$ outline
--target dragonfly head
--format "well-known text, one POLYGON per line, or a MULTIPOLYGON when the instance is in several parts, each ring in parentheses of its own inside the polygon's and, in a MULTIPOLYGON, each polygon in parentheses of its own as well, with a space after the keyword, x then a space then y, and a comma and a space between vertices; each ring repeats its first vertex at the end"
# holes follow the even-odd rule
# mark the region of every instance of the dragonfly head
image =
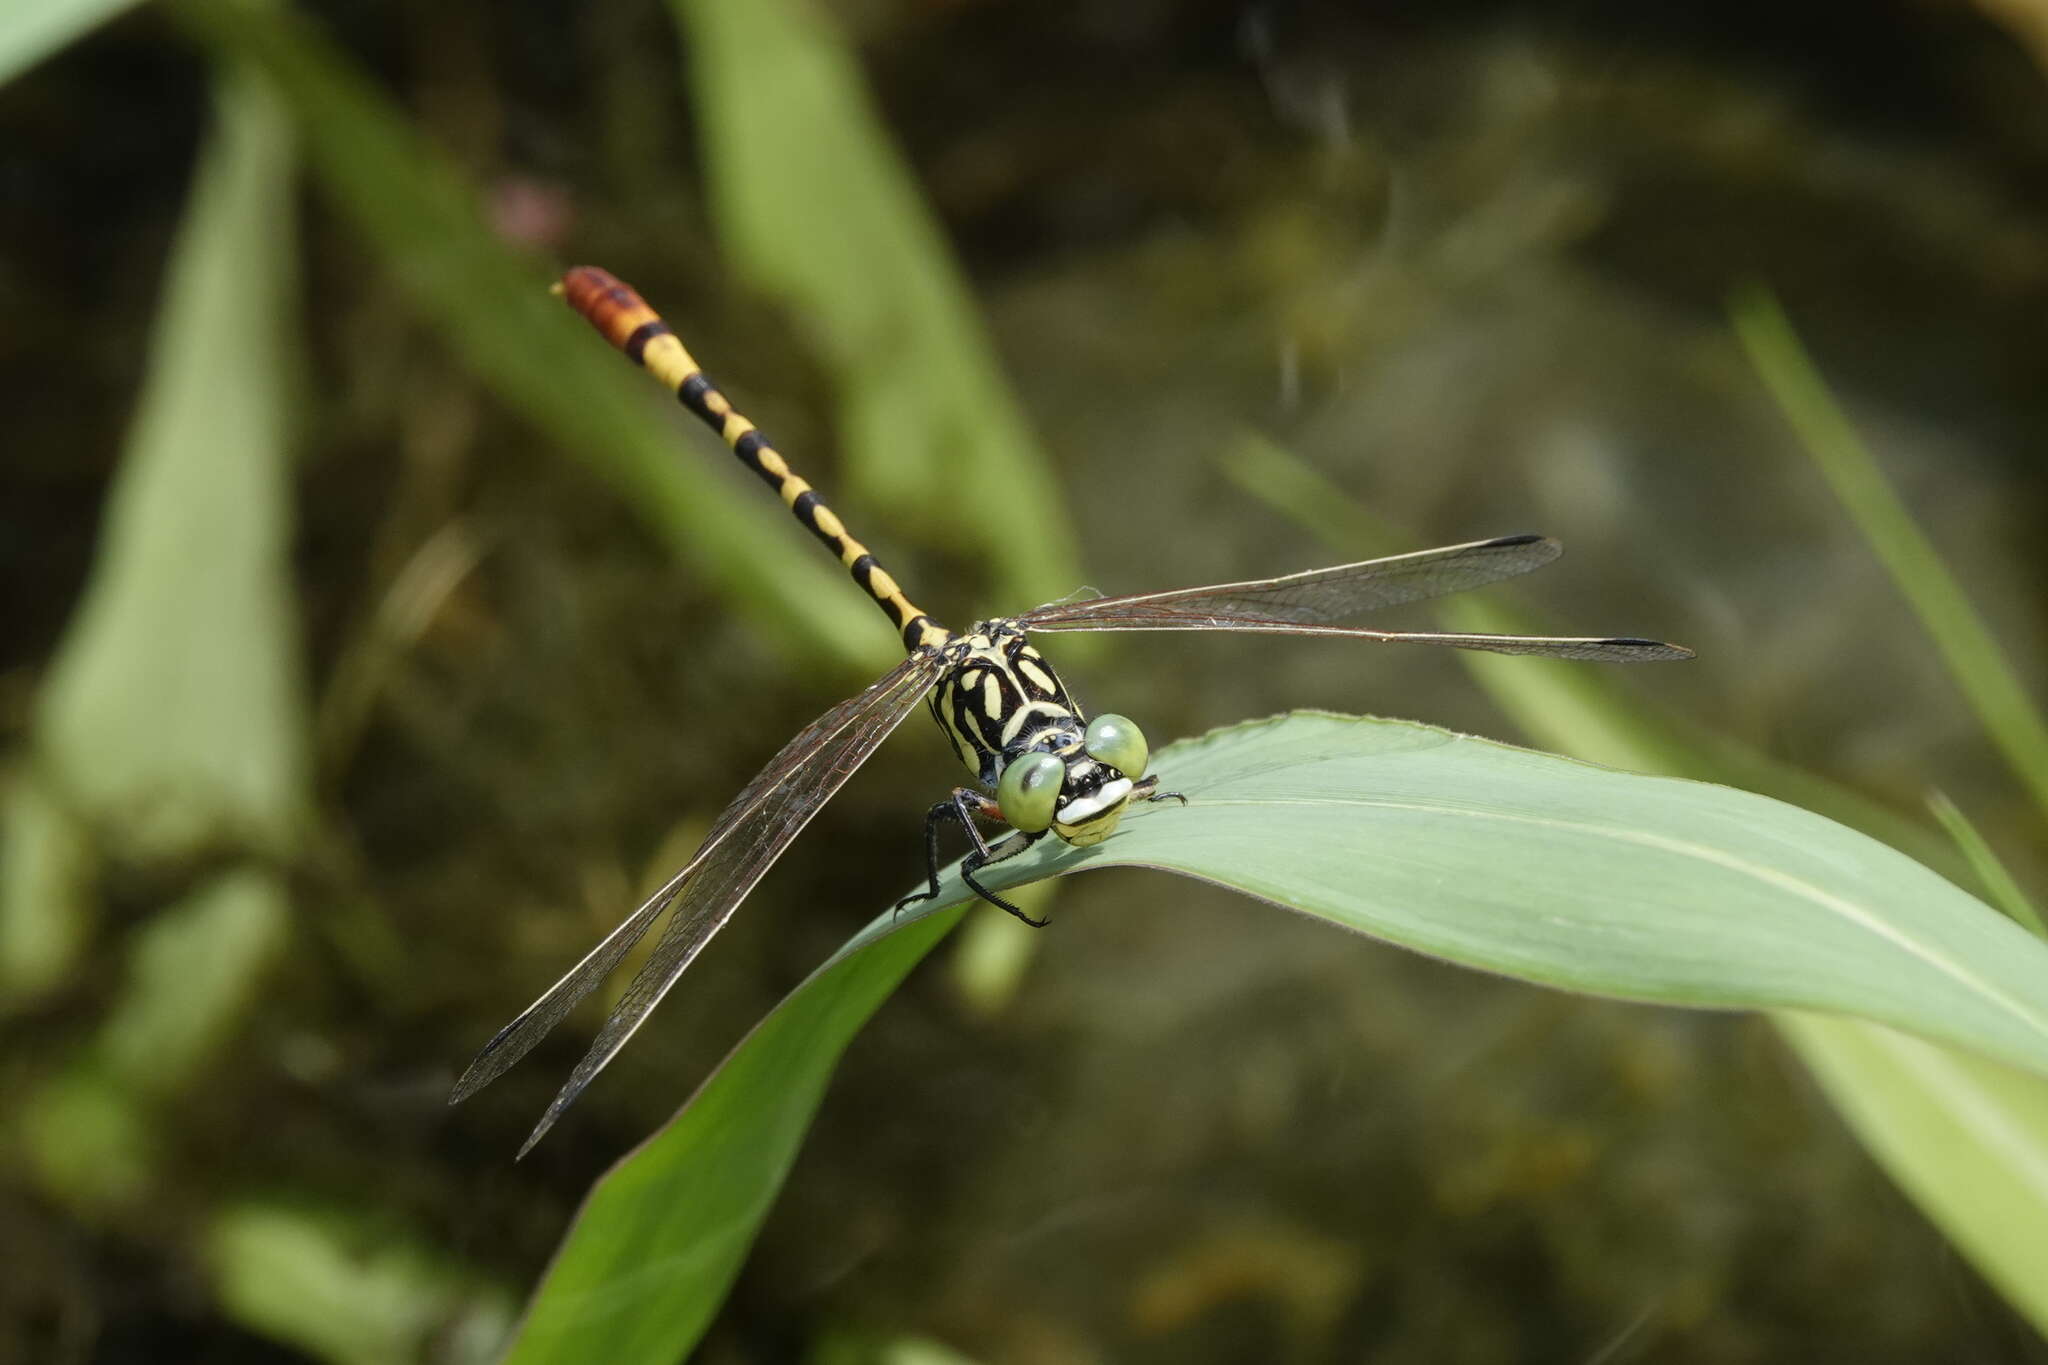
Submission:
POLYGON ((999 779, 996 798, 1006 821, 1019 830, 1034 834, 1049 829, 1067 843, 1083 848, 1103 841, 1114 831, 1138 781, 1143 778, 1150 751, 1135 724, 1122 716, 1098 715, 1078 739, 1051 751, 1026 752, 1011 759, 999 779))

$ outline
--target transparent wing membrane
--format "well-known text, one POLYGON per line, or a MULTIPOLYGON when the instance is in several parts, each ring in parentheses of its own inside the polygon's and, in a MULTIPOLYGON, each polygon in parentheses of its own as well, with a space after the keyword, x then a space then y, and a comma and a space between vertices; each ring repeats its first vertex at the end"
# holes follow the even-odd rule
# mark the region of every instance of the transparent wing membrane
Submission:
POLYGON ((1442 632, 1384 631, 1333 624, 1371 611, 1458 592, 1529 572, 1555 559, 1562 551, 1556 540, 1518 535, 1267 579, 1197 588, 1052 603, 1024 614, 1017 622, 1029 632, 1096 631, 1220 631, 1359 639, 1380 642, 1433 644, 1501 653, 1608 662, 1633 662, 1690 658, 1693 652, 1681 646, 1631 637, 1544 637, 1442 632))
POLYGON ((1039 608, 1021 618, 1030 626, 1072 619, 1101 619, 1105 612, 1123 613, 1127 608, 1146 607, 1202 616, 1260 618, 1310 624, 1333 623, 1387 607, 1448 595, 1533 571, 1555 560, 1563 550, 1559 542, 1542 536, 1522 535, 1469 543, 1267 579, 1162 592, 1068 601, 1039 608))
POLYGON ((791 740, 722 813, 694 858, 567 974, 486 1044, 456 1085, 449 1102, 461 1101, 517 1063, 611 972, 667 909, 674 912, 656 947, 520 1151, 524 1156, 619 1050, 799 831, 920 701, 945 666, 936 651, 925 650, 911 656, 861 694, 838 705, 791 740))

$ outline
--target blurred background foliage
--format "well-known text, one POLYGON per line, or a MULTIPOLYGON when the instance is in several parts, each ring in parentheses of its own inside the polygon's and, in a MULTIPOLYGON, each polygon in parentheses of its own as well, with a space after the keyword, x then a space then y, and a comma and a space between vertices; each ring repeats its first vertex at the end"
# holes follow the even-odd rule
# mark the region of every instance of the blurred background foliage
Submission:
MULTIPOLYGON (((117 6, 24 0, 0 28, 0 340, 9 424, 0 474, 0 717, 7 739, 0 875, 0 1359, 454 1361, 489 1358, 591 1179, 670 1111, 763 1010, 916 875, 919 813, 952 777, 940 743, 914 724, 854 781, 568 1123, 516 1168, 509 1155, 580 1049, 574 1030, 459 1112, 441 1101, 471 1051, 615 921, 782 739, 888 661, 890 637, 797 529, 539 288, 571 260, 602 262, 639 285, 931 610, 955 622, 1094 585, 1113 591, 1276 573, 1358 550, 1542 529, 1573 551, 1523 595, 1555 623, 1683 639, 1703 657, 1590 698, 1470 685, 1455 660, 1163 636, 1083 653, 1069 681, 1163 738, 1297 705, 1389 713, 1659 768, 1679 742, 1813 784, 1807 800, 1978 886, 1925 811, 1936 790, 2039 900, 2042 818, 1779 411, 1727 323, 1730 288, 1765 281, 2035 697, 2043 684, 2042 450, 2048 447, 2048 29, 2027 2, 1784 6, 862 3, 144 7, 63 48, 117 6), (1655 731, 1562 726, 1623 708, 1654 715, 1655 731)), ((1596 1003, 1460 972, 1168 879, 1124 871, 1058 888, 1046 934, 973 920, 858 1039, 701 1359, 996 1360, 2048 1360, 2040 1340, 1885 1180, 1765 1021, 1596 1003)))

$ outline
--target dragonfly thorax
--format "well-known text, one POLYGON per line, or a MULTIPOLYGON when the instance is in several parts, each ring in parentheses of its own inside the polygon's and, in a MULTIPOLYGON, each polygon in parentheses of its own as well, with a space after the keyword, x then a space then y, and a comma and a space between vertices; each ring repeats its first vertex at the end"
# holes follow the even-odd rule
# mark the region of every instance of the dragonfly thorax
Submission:
POLYGON ((943 647, 946 670, 927 696, 931 712, 963 764, 985 788, 994 789, 1009 761, 1026 752, 1081 753, 1084 723, 1059 677, 1013 621, 998 619, 978 623, 970 632, 950 637, 943 647))

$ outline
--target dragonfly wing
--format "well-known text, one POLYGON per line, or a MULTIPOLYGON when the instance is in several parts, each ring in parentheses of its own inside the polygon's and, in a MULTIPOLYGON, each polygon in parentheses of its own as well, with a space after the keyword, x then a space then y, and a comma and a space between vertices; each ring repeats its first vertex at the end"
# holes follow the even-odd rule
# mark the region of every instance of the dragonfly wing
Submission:
POLYGON ((1056 622, 1078 622, 1140 606, 1225 618, 1241 617, 1324 625, 1383 608, 1459 592, 1532 571, 1554 560, 1563 550, 1557 540, 1521 534, 1260 580, 1152 593, 1061 602, 1038 608, 1021 618, 1027 629, 1045 628, 1056 622))
MULTIPOLYGON (((1215 631, 1356 639, 1378 642, 1432 644, 1500 653, 1610 662, 1636 662, 1693 658, 1693 651, 1683 646, 1634 637, 1548 637, 1474 633, 1382 631, 1356 627, 1308 624, 1241 613, 1202 612, 1131 602, 1082 617, 1066 614, 1044 621, 1035 612, 1019 619, 1029 631, 1215 631)), ((1089 606, 1102 606, 1115 599, 1105 599, 1089 606)))
POLYGON ((721 814, 693 859, 535 1003, 486 1044, 455 1087, 450 1103, 466 1098, 516 1063, 616 966, 662 914, 673 906, 673 916, 652 953, 522 1148, 523 1157, 613 1057, 800 830, 918 703, 944 667, 935 651, 913 655, 860 695, 841 703, 792 739, 721 814))

